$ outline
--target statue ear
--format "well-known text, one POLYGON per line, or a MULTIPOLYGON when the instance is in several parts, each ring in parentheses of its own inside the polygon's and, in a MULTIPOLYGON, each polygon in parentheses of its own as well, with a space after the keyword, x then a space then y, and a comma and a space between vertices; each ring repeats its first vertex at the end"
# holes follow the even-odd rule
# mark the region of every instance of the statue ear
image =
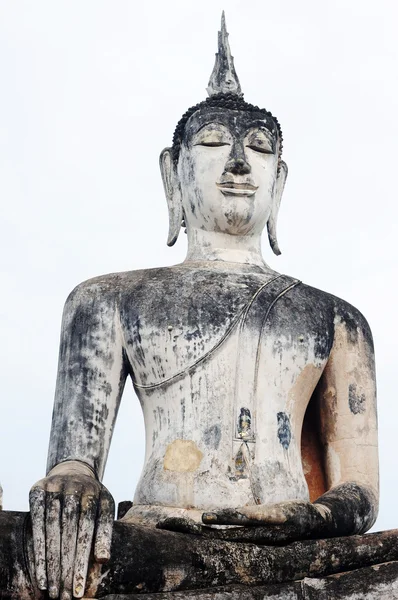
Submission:
POLYGON ((268 236, 271 247, 276 256, 281 254, 277 239, 276 229, 277 221, 281 199, 283 192, 288 172, 287 164, 284 161, 280 161, 278 173, 275 188, 273 202, 270 215, 267 224, 268 236))
POLYGON ((178 179, 177 171, 173 160, 171 148, 166 148, 161 152, 160 159, 160 168, 168 206, 169 218, 169 230, 167 243, 168 247, 174 245, 178 237, 180 230, 183 217, 183 211, 181 197, 181 192, 178 179))

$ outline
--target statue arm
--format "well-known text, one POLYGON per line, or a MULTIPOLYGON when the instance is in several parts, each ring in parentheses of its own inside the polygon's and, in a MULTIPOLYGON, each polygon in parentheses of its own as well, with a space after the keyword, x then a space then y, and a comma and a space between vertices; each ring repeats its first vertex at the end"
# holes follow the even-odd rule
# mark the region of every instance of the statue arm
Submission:
POLYGON ((114 501, 107 489, 101 483, 112 434, 128 369, 124 356, 122 340, 115 294, 109 295, 103 285, 93 282, 88 282, 77 287, 68 298, 63 315, 58 372, 46 477, 31 487, 30 498, 36 578, 40 589, 47 590, 50 598, 58 598, 60 594, 63 600, 83 597, 85 589, 90 554, 93 548, 95 560, 100 563, 109 560, 114 516, 114 501))
POLYGON ((337 534, 362 533, 371 527, 376 519, 378 508, 378 455, 375 372, 373 343, 369 327, 363 316, 350 306, 349 313, 342 312, 336 319, 334 341, 330 356, 318 387, 321 427, 321 439, 324 449, 326 478, 329 490, 315 502, 320 507, 325 507, 337 534))
POLYGON ((98 479, 102 479, 115 422, 128 370, 123 349, 122 337, 115 294, 104 294, 101 288, 98 284, 88 282, 80 285, 70 295, 66 303, 63 316, 60 345, 58 372, 47 466, 48 473, 58 463, 68 460, 77 460, 86 463, 94 472, 98 479))

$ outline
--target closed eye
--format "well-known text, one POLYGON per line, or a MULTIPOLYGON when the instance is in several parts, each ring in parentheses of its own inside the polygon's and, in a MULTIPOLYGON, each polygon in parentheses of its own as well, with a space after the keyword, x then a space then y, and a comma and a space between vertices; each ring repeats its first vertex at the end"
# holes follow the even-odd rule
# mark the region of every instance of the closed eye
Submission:
POLYGON ((231 145, 226 142, 201 142, 196 144, 194 145, 197 146, 216 147, 231 145))
POLYGON ((254 145, 247 145, 246 147, 251 149, 256 152, 266 154, 274 154, 273 150, 267 148, 254 145))

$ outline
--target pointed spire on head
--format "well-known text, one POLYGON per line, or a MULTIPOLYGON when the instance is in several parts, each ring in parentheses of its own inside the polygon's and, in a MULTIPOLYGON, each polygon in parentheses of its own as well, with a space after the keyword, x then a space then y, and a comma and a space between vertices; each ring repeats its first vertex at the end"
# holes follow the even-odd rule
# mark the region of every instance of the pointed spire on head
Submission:
POLYGON ((211 96, 222 93, 227 94, 235 94, 239 96, 243 96, 238 77, 235 70, 233 58, 230 49, 228 39, 228 34, 226 29, 225 14, 223 10, 221 22, 221 31, 218 32, 218 50, 215 63, 209 82, 207 89, 209 96, 211 96))

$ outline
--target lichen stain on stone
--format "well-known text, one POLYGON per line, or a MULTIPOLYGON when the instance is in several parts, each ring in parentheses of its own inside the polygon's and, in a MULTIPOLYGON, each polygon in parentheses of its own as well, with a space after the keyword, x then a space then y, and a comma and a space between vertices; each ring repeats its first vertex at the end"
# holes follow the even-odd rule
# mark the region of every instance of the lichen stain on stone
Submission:
POLYGON ((219 425, 215 424, 204 431, 203 438, 204 442, 208 447, 213 448, 217 450, 219 446, 221 439, 221 430, 219 425))
POLYGON ((244 453, 245 447, 243 443, 236 455, 235 460, 235 475, 233 479, 235 481, 241 479, 247 479, 248 476, 247 471, 247 461, 245 455, 245 451, 244 453))
POLYGON ((164 591, 172 591, 179 588, 179 587, 185 578, 186 577, 186 573, 183 568, 175 567, 167 567, 163 569, 164 585, 163 587, 164 591))
POLYGON ((348 396, 350 410, 354 415, 361 414, 365 412, 365 408, 366 398, 364 393, 360 394, 357 393, 357 387, 355 383, 349 385, 349 398, 348 396))
POLYGON ((103 565, 98 563, 93 562, 90 566, 87 575, 87 581, 86 585, 85 598, 95 598, 101 579, 103 565))
POLYGON ((237 427, 237 431, 239 438, 246 439, 252 436, 252 423, 251 412, 249 408, 242 407, 238 418, 237 427))
POLYGON ((235 570, 244 585, 248 585, 249 587, 252 583, 252 580, 250 576, 247 571, 247 566, 243 561, 242 564, 237 564, 235 568, 235 570))
POLYGON ((290 420, 287 414, 283 412, 278 412, 277 415, 278 428, 277 433, 279 441, 285 450, 289 448, 291 440, 291 431, 290 420))
POLYGON ((187 472, 192 472, 198 469, 203 457, 203 453, 199 450, 197 446, 193 441, 177 439, 168 445, 166 451, 163 464, 164 470, 168 470, 182 473, 187 472))

